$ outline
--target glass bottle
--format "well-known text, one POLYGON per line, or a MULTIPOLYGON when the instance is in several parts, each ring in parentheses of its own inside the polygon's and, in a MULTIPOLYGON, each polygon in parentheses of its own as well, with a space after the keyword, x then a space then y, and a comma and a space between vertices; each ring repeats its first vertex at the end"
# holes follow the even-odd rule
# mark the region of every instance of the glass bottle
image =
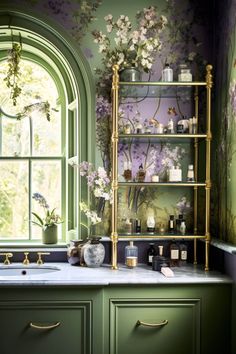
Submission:
POLYGON ((156 255, 156 251, 154 247, 154 243, 149 243, 149 247, 147 251, 147 265, 152 266, 153 261, 153 257, 156 255))
POLYGON ((138 262, 138 247, 134 245, 133 241, 131 241, 128 243, 130 244, 125 247, 125 265, 126 263, 127 267, 132 268, 136 267, 138 262))
POLYGON ((124 161, 123 170, 124 168, 123 175, 123 176, 126 182, 131 182, 132 180, 132 165, 131 161, 124 161))
POLYGON ((178 244, 176 242, 172 242, 170 246, 170 265, 171 267, 175 267, 179 265, 179 253, 180 253, 178 244))
POLYGON ((131 234, 132 232, 132 221, 131 223, 130 219, 127 218, 125 221, 125 233, 127 234, 131 234))
POLYGON ((188 167, 187 178, 187 182, 194 182, 194 167, 193 165, 189 165, 188 167))
POLYGON ((183 214, 179 214, 178 220, 177 218, 176 221, 176 232, 179 233, 180 233, 180 228, 181 222, 183 219, 183 214))
POLYGON ((166 259, 163 255, 163 247, 161 244, 159 247, 158 245, 159 254, 153 257, 153 260, 152 269, 156 271, 161 271, 161 267, 164 266, 168 266, 167 261, 166 263, 166 259))
POLYGON ((188 68, 187 64, 181 64, 179 65, 178 80, 180 82, 191 82, 192 80, 192 76, 190 68, 188 68))
POLYGON ((174 122, 172 118, 170 118, 168 122, 167 129, 167 133, 170 134, 174 134, 175 133, 174 128, 174 122))
POLYGON ((139 168, 136 175, 136 181, 139 182, 144 182, 146 173, 145 172, 143 168, 143 167, 142 163, 139 167, 139 168))
POLYGON ((186 243, 181 243, 180 246, 180 265, 182 266, 186 265, 188 256, 188 251, 186 243))
POLYGON ((181 235, 185 235, 186 231, 186 225, 185 220, 181 220, 180 227, 180 233, 181 235))
POLYGON ((169 63, 166 63, 164 69, 162 71, 162 81, 165 82, 172 82, 173 80, 173 69, 171 68, 170 67, 169 63))
POLYGON ((152 233, 154 233, 155 229, 155 220, 154 216, 148 216, 147 221, 147 232, 152 233))
POLYGON ((168 230, 169 228, 169 233, 172 234, 174 234, 175 230, 174 223, 174 215, 170 215, 169 220, 169 226, 168 230))

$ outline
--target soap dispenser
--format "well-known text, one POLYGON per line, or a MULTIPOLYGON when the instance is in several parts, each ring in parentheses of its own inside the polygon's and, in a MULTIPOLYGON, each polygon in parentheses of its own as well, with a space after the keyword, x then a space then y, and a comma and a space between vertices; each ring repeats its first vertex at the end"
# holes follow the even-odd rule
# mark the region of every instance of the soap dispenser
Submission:
POLYGON ((125 247, 125 265, 126 263, 127 267, 132 268, 136 267, 138 262, 138 247, 134 245, 133 241, 131 241, 128 243, 130 244, 125 247))

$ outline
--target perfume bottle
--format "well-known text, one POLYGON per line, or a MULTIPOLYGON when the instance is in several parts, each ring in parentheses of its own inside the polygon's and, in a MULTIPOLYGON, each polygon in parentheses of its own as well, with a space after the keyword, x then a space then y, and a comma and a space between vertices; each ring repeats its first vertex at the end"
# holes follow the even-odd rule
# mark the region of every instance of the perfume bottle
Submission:
POLYGON ((125 221, 125 233, 127 234, 131 234, 132 232, 132 221, 131 223, 130 219, 127 218, 125 221))
POLYGON ((141 220, 139 219, 135 219, 135 226, 134 224, 135 233, 141 233, 141 220))
POLYGON ((174 234, 175 230, 174 223, 174 215, 170 215, 169 220, 169 226, 168 230, 169 228, 169 233, 172 234, 174 234))
POLYGON ((166 263, 166 259, 163 255, 163 246, 161 245, 158 246, 159 254, 153 257, 152 269, 156 271, 161 271, 161 267, 165 267, 168 266, 167 261, 166 263))
POLYGON ((136 246, 134 246, 133 241, 130 241, 129 246, 128 244, 125 248, 125 265, 126 263, 127 267, 132 268, 136 267, 138 262, 138 247, 136 246))
POLYGON ((139 167, 139 168, 136 175, 136 181, 139 182, 144 182, 146 173, 145 172, 143 168, 143 167, 142 163, 139 167))
POLYGON ((144 130, 142 124, 141 123, 137 123, 136 127, 135 128, 136 133, 139 134, 143 134, 144 130))
POLYGON ((180 266, 182 266, 186 265, 188 256, 188 251, 186 243, 181 243, 180 246, 180 266))
POLYGON ((170 134, 174 134, 175 133, 174 128, 174 122, 172 118, 170 118, 168 122, 167 129, 167 133, 170 134))
POLYGON ((154 233, 155 229, 155 220, 154 216, 148 216, 147 221, 147 232, 152 233, 154 233))
POLYGON ((180 166, 172 166, 169 170, 169 182, 181 182, 182 180, 182 168, 181 170, 180 166))
POLYGON ((123 172, 123 176, 126 182, 131 182, 132 180, 132 165, 131 161, 124 161, 123 168, 124 169, 123 172))
POLYGON ((147 251, 147 265, 152 266, 153 262, 153 258, 156 254, 156 251, 154 247, 154 243, 149 243, 149 247, 147 251))
POLYGON ((188 167, 187 178, 187 182, 194 182, 194 169, 193 165, 189 165, 188 167))
POLYGON ((187 64, 183 64, 185 63, 179 65, 178 80, 180 82, 191 82, 192 80, 192 76, 190 68, 188 68, 187 64))
POLYGON ((186 225, 185 220, 182 220, 180 224, 180 233, 181 235, 185 235, 186 231, 186 225))
POLYGON ((179 214, 178 219, 176 219, 176 231, 178 235, 180 232, 180 228, 181 222, 183 219, 183 214, 179 214))
POLYGON ((169 64, 167 63, 166 62, 164 69, 162 71, 162 81, 165 82, 172 82, 173 80, 173 69, 171 69, 169 64))
POLYGON ((131 125, 130 124, 126 124, 124 127, 124 134, 131 134, 131 125))
POLYGON ((162 223, 160 223, 159 225, 158 232, 161 234, 159 235, 164 235, 166 230, 165 229, 165 225, 162 223))
POLYGON ((171 267, 175 267, 179 265, 179 247, 177 243, 176 242, 172 242, 170 246, 170 265, 171 267))

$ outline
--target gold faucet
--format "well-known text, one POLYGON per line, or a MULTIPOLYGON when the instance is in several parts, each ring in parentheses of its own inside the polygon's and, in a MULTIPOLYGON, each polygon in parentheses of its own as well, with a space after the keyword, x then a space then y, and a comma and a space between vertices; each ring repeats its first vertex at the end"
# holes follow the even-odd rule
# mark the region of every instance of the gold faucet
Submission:
POLYGON ((38 256, 37 264, 40 265, 42 265, 44 263, 42 259, 42 255, 50 255, 50 253, 48 252, 37 252, 38 256))
POLYGON ((30 263, 29 259, 28 258, 29 252, 24 252, 25 257, 22 263, 25 265, 29 265, 30 263))
POLYGON ((13 254, 9 252, 5 253, 0 253, 0 255, 6 256, 5 257, 5 259, 3 263, 5 264, 3 265, 10 265, 11 263, 9 259, 9 258, 13 257, 13 254))

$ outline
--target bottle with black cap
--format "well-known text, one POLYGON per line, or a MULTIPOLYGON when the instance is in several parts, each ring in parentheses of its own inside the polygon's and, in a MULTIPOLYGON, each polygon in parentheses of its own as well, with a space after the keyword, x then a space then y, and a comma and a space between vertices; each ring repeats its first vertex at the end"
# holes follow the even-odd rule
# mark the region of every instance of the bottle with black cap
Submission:
POLYGON ((154 245, 154 243, 149 243, 149 247, 147 251, 147 264, 150 266, 152 266, 153 262, 153 257, 156 256, 156 251, 154 245))
POLYGON ((166 261, 166 259, 163 255, 163 246, 161 245, 158 246, 159 253, 160 254, 153 257, 152 269, 155 271, 161 271, 162 266, 163 267, 167 267, 168 265, 166 261))

